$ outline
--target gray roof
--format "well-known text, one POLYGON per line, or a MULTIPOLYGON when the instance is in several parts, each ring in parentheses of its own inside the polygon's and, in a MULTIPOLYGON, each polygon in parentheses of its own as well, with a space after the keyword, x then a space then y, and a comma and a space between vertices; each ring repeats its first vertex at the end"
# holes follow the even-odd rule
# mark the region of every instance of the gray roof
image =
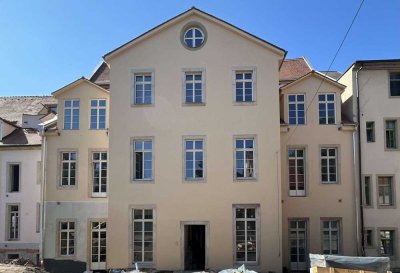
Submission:
POLYGON ((325 75, 336 80, 338 80, 342 75, 342 73, 337 71, 319 71, 320 73, 325 75))
POLYGON ((41 137, 36 129, 29 129, 17 128, 10 134, 3 138, 1 143, 0 144, 0 148, 15 145, 41 145, 41 137))
POLYGON ((9 121, 16 124, 16 125, 21 126, 22 124, 22 114, 36 115, 42 109, 44 105, 53 104, 57 104, 57 100, 50 96, 12 96, 10 97, 0 97, 0 117, 9 121))

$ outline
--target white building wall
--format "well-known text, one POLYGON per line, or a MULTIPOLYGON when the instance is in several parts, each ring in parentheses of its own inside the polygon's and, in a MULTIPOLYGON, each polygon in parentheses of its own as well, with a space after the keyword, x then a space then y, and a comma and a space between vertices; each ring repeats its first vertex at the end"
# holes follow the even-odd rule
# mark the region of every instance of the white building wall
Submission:
POLYGON ((41 157, 41 152, 40 147, 20 149, 16 148, 7 150, 3 148, 0 151, 0 262, 7 257, 7 254, 20 254, 20 257, 31 259, 34 262, 36 262, 40 239, 40 232, 37 228, 39 225, 38 205, 40 202, 40 177, 38 174, 41 157), (7 203, 20 204, 20 238, 16 241, 8 241, 6 228, 7 222, 7 203), (8 163, 16 163, 20 163, 20 192, 11 193, 7 192, 8 163))

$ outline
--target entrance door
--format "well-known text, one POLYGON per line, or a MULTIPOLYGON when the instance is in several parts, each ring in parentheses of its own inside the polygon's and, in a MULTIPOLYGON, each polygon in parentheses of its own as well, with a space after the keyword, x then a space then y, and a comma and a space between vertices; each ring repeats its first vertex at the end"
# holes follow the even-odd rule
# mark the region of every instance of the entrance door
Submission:
POLYGON ((308 269, 307 262, 307 222, 304 220, 290 220, 289 223, 289 233, 290 255, 290 269, 295 271, 306 270, 308 269))
POLYGON ((92 222, 91 225, 91 269, 93 270, 97 270, 106 269, 106 222, 92 222))
POLYGON ((206 254, 206 225, 184 225, 184 264, 185 270, 205 270, 206 254))

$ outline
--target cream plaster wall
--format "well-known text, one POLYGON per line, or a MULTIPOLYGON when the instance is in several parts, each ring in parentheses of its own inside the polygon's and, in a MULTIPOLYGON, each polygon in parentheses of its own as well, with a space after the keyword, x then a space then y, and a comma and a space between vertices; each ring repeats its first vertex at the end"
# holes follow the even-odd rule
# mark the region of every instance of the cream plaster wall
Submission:
POLYGON ((281 97, 281 107, 284 111, 284 120, 288 122, 287 94, 305 94, 307 107, 306 125, 289 125, 286 132, 281 133, 282 198, 283 202, 282 208, 283 212, 282 222, 283 234, 283 266, 289 267, 289 260, 290 250, 288 238, 288 222, 290 218, 300 218, 308 220, 308 252, 313 253, 322 253, 321 234, 321 218, 341 218, 341 255, 356 255, 356 220, 354 194, 352 127, 346 126, 342 128, 340 115, 341 111, 340 95, 343 89, 326 81, 321 86, 316 96, 316 92, 321 82, 321 78, 311 76, 283 90, 281 97), (304 147, 306 152, 306 197, 290 197, 288 185, 287 149, 292 146, 304 147), (338 184, 322 184, 320 178, 320 146, 331 145, 337 146, 339 150, 338 171, 340 180, 338 184), (318 97, 319 93, 336 93, 336 124, 328 125, 318 125, 318 97))
POLYGON ((281 272, 280 241, 280 160, 278 151, 280 146, 279 124, 278 69, 280 56, 199 16, 191 16, 109 60, 111 68, 110 157, 110 174, 109 217, 108 258, 110 267, 132 267, 131 218, 130 206, 147 205, 156 207, 156 239, 154 267, 167 270, 182 269, 180 221, 209 221, 208 267, 219 269, 233 266, 233 233, 232 204, 260 204, 261 226, 260 233, 261 241, 260 262, 255 270, 281 272), (207 171, 207 183, 183 183, 182 172, 182 138, 186 135, 206 135, 207 171), (258 177, 256 181, 233 181, 233 136, 250 134, 257 136, 258 162, 258 177), (130 181, 130 138, 145 136, 154 137, 154 181, 150 183, 134 183, 130 181), (232 70, 239 66, 257 67, 257 101, 255 105, 233 105, 232 70), (205 68, 206 106, 182 106, 182 68, 205 68), (154 69, 154 86, 155 98, 153 106, 131 107, 131 69, 154 69), (185 49, 180 42, 180 33, 183 26, 190 21, 197 21, 204 25, 209 36, 203 48, 195 51, 185 49))

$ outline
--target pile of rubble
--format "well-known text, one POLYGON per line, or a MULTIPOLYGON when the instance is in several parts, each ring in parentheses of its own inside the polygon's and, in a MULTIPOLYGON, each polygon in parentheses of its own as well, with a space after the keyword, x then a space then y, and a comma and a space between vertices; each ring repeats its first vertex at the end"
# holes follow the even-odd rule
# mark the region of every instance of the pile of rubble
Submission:
POLYGON ((0 273, 47 273, 46 271, 42 270, 34 265, 30 260, 28 260, 20 258, 21 259, 16 259, 8 261, 4 264, 0 264, 0 273))

